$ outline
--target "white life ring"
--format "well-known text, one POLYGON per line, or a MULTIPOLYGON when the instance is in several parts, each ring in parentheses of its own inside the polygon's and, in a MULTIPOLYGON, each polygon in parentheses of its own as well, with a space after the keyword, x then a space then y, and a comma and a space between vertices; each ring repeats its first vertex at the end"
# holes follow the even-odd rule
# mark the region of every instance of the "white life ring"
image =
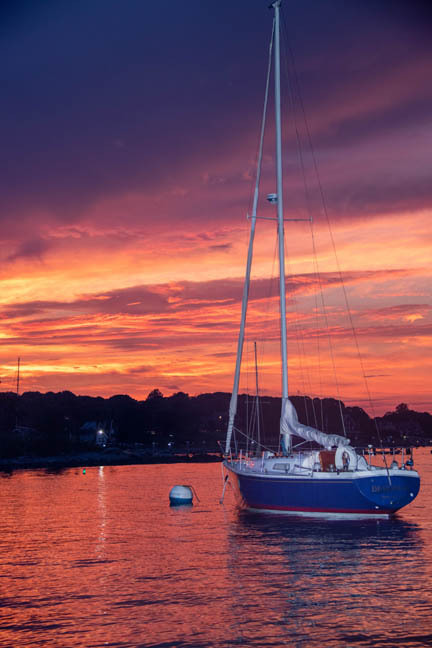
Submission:
POLYGON ((350 446, 339 446, 336 451, 335 456, 335 465, 337 470, 344 470, 345 465, 351 471, 357 470, 358 457, 354 449, 350 446))

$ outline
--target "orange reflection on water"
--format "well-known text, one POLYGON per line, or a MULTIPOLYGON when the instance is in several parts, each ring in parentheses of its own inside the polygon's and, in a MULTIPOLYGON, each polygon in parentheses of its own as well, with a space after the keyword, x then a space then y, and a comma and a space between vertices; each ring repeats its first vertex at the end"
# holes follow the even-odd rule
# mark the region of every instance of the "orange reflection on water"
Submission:
POLYGON ((432 526, 427 514, 431 502, 432 487, 428 479, 429 451, 416 453, 423 479, 421 494, 397 519, 386 521, 338 521, 270 516, 252 516, 236 511, 231 490, 227 491, 223 507, 219 503, 222 484, 220 464, 181 464, 93 468, 69 469, 61 472, 21 471, 2 477, 2 506, 0 645, 105 646, 228 646, 241 644, 249 646, 346 646, 416 645, 431 632, 432 574, 428 559, 432 542, 432 526), (169 508, 168 495, 171 486, 182 483, 193 484, 201 501, 188 508, 169 508))

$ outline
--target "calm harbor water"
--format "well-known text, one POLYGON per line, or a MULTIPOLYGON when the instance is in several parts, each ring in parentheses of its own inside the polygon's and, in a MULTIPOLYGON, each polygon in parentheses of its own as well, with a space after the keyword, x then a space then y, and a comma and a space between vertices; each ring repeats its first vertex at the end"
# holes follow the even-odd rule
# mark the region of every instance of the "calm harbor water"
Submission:
POLYGON ((56 472, 23 470, 1 475, 0 518, 0 646, 98 647, 102 646, 180 648, 244 646, 359 647, 432 646, 432 456, 427 448, 413 455, 422 476, 422 490, 413 504, 392 520, 335 521, 275 516, 253 516, 237 512, 229 489, 223 507, 219 503, 222 485, 220 464, 184 464, 88 468, 56 472), (169 508, 168 499, 169 488, 176 483, 193 484, 201 501, 190 508, 169 508))

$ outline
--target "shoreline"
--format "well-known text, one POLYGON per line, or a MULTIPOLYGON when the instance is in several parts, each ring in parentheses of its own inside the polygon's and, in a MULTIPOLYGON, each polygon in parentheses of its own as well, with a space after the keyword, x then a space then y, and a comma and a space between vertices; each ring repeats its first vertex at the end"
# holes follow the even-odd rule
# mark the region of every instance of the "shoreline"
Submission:
POLYGON ((69 468, 108 466, 137 465, 179 463, 212 463, 221 461, 221 455, 211 453, 195 455, 186 454, 170 455, 164 455, 160 456, 128 451, 119 451, 115 453, 97 452, 88 451, 69 455, 61 455, 37 457, 33 456, 24 456, 0 459, 0 472, 9 472, 20 469, 48 469, 59 470, 69 468))
MULTIPOLYGON (((160 454, 160 455, 137 451, 119 449, 115 451, 84 451, 66 455, 38 456, 23 455, 18 457, 0 458, 0 473, 9 473, 15 470, 24 469, 45 469, 60 470, 70 468, 80 468, 104 466, 145 465, 181 463, 213 463, 222 461, 222 455, 216 452, 196 453, 160 454)), ((373 452, 373 456, 380 455, 381 451, 373 452)), ((431 448, 428 444, 420 447, 431 448)), ((384 454, 392 454, 387 449, 384 454)), ((414 451, 420 448, 411 446, 414 451)), ((401 454, 399 449, 395 454, 401 454)))

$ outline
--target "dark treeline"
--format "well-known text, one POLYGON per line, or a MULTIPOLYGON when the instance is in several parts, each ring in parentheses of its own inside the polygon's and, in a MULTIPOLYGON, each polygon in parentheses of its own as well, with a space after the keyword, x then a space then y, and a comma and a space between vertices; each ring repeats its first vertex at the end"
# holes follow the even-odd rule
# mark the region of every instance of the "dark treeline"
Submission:
MULTIPOLYGON (((112 431, 107 437, 107 445, 139 445, 161 451, 189 448, 193 451, 213 452, 218 450, 218 441, 223 441, 226 432, 230 394, 224 393, 203 394, 192 397, 180 392, 165 398, 157 388, 142 402, 125 395, 117 395, 106 399, 99 397, 77 396, 68 391, 53 393, 26 392, 19 396, 9 392, 0 393, 0 456, 13 457, 21 455, 48 455, 63 454, 95 443, 94 430, 99 428, 112 431)), ((334 399, 316 399, 294 396, 292 400, 298 413, 300 421, 328 432, 343 433, 341 418, 342 411, 346 433, 354 446, 377 445, 430 445, 432 441, 432 416, 428 413, 418 413, 402 403, 393 411, 373 421, 361 407, 348 407, 334 399)), ((280 398, 265 397, 260 401, 262 441, 266 446, 277 443, 280 412, 280 398)), ((239 399, 237 426, 246 430, 246 421, 253 419, 253 400, 242 395, 239 399)))

